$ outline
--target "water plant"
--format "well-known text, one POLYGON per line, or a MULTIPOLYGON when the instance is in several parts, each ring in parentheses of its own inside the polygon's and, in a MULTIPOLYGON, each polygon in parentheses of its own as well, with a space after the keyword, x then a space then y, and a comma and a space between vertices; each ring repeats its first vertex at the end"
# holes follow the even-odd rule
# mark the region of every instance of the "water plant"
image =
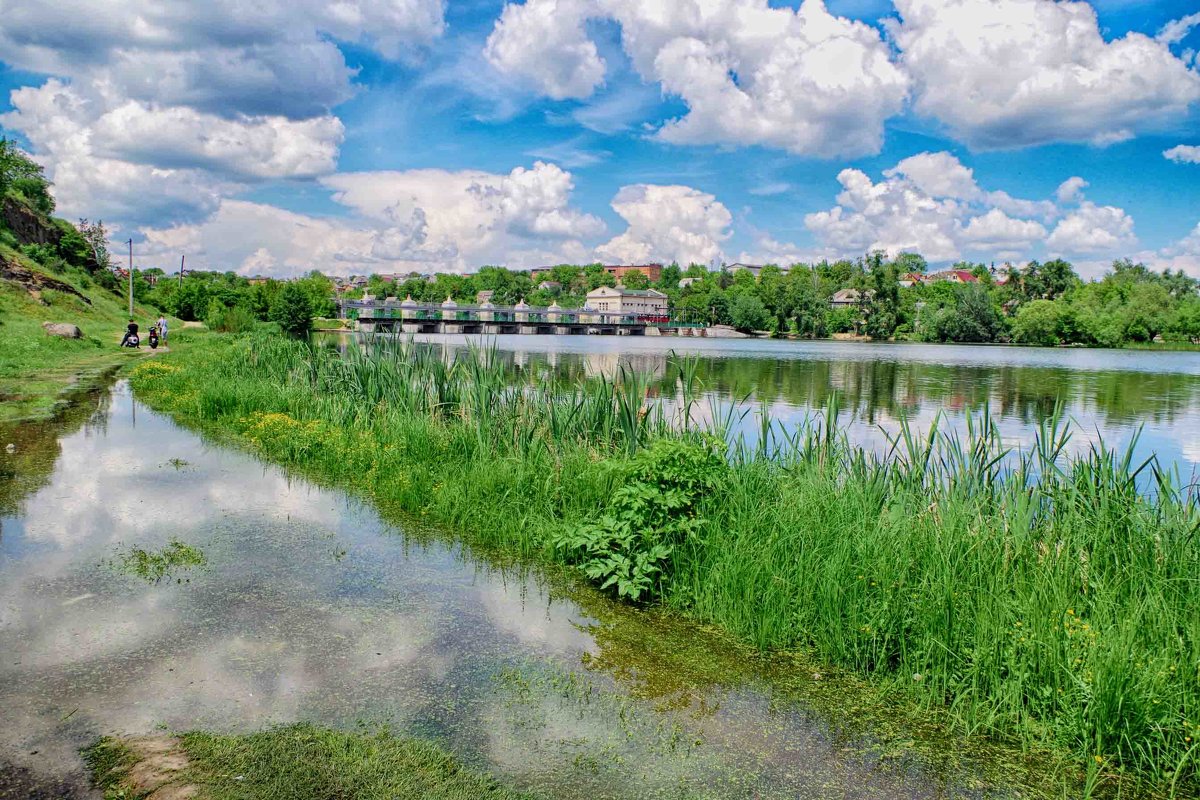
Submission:
POLYGON ((609 588, 722 626, 762 649, 803 648, 832 664, 869 675, 880 687, 940 708, 964 730, 1071 753, 1096 790, 1133 783, 1181 796, 1200 790, 1196 743, 1200 738, 1200 503, 1195 487, 1155 462, 1135 463, 1132 450, 1081 441, 1060 413, 1043 423, 1025 449, 1007 448, 985 411, 960 432, 934 424, 923 434, 902 423, 883 454, 853 447, 840 427, 836 401, 791 431, 760 415, 763 434, 752 444, 728 435, 733 423, 753 410, 735 403, 702 430, 694 420, 695 371, 679 364, 675 398, 651 398, 648 382, 626 371, 562 386, 530 374, 508 375, 492 350, 475 347, 452 356, 385 337, 344 352, 261 336, 215 337, 167 357, 170 371, 148 364, 132 371, 133 387, 151 404, 250 446, 267 458, 365 495, 481 543, 525 556, 577 563, 609 588), (694 484, 674 484, 670 465, 697 476, 694 484))
POLYGON ((202 551, 177 539, 172 539, 165 547, 158 551, 150 550, 138 547, 132 547, 119 553, 114 563, 120 570, 136 576, 152 584, 156 584, 178 572, 205 565, 207 560, 202 551))

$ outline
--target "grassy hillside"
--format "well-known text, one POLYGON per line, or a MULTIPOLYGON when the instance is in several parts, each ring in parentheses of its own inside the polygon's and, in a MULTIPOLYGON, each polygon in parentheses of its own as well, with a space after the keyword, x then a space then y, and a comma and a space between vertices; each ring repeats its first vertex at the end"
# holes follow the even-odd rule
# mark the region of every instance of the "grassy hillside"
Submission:
MULTIPOLYGON (((60 397, 73 387, 140 356, 139 352, 117 347, 127 321, 126 303, 112 292, 97 285, 81 273, 55 275, 9 245, 0 244, 0 421, 46 417, 53 413, 60 397), (63 322, 77 325, 85 335, 80 340, 49 336, 42 327, 42 322, 63 322)), ((143 327, 158 315, 156 309, 135 305, 135 315, 143 327)))

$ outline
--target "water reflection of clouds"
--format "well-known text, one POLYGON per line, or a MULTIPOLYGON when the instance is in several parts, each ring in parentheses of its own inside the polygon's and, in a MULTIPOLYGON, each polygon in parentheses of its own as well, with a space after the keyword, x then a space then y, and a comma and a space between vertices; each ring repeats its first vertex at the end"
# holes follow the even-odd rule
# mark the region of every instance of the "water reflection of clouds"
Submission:
MULTIPOLYGON (((0 697, 8 725, 0 726, 0 757, 52 776, 80 770, 77 749, 99 733, 145 733, 157 728, 243 730, 302 719, 341 725, 361 719, 390 723, 397 730, 434 728, 468 757, 543 787, 586 783, 589 796, 643 797, 653 789, 707 789, 727 781, 752 787, 787 785, 789 797, 820 789, 853 796, 866 778, 843 747, 825 746, 805 711, 774 703, 763 692, 714 718, 667 711, 620 693, 572 704, 554 684, 537 687, 529 701, 544 724, 529 729, 493 679, 502 666, 518 663, 549 664, 589 680, 579 658, 598 649, 585 627, 589 617, 573 602, 552 596, 535 580, 460 561, 456 549, 436 543, 412 546, 370 510, 261 465, 243 454, 206 447, 198 438, 139 408, 136 429, 126 397, 120 396, 106 431, 69 435, 50 484, 31 498, 25 518, 5 522, 5 558, 0 561, 0 697), (211 567, 191 574, 191 583, 150 585, 98 563, 117 539, 151 548, 177 536, 204 549, 211 567), (666 735, 678 727, 687 742, 699 734, 709 741, 698 760, 680 760, 666 735), (158 465, 172 456, 192 463, 179 472, 158 465), (586 765, 611 762, 616 753, 622 765, 593 774, 586 765), (810 742, 798 769, 791 743, 810 742), (629 737, 624 727, 633 716, 643 720, 629 737)), ((873 778, 887 787, 877 796, 916 797, 940 794, 938 781, 913 772, 873 778)), ((712 708, 726 700, 722 687, 697 687, 712 708)), ((650 642, 644 657, 652 663, 656 655, 650 642)))
MULTIPOLYGON (((90 545, 159 540, 208 516, 212 508, 246 510, 271 518, 330 527, 342 516, 336 502, 314 503, 308 484, 295 484, 276 468, 247 469, 245 456, 211 451, 199 440, 161 418, 144 412, 136 426, 113 425, 107 437, 73 436, 62 440, 61 453, 50 487, 27 504, 23 525, 28 538, 52 542, 65 549, 86 541, 90 545), (222 471, 237 469, 238 481, 220 480, 222 471), (177 469, 166 462, 173 457, 189 462, 177 469)), ((117 392, 112 411, 115 416, 130 413, 128 394, 117 392)))

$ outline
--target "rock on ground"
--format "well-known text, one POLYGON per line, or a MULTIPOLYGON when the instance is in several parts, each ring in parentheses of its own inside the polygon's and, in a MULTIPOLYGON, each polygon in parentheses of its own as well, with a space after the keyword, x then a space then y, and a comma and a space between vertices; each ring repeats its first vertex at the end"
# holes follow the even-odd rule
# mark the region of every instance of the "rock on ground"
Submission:
POLYGON ((80 328, 74 324, 62 323, 43 322, 42 326, 48 335, 74 339, 82 338, 83 334, 80 328))

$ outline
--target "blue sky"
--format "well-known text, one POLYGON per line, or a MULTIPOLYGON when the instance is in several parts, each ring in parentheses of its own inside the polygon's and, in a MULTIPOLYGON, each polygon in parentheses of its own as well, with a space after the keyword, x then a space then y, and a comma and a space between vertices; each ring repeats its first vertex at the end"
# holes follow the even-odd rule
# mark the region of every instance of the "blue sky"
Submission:
POLYGON ((521 3, 348 0, 337 13, 318 0, 192 3, 181 0, 104 0, 87 15, 73 16, 81 0, 9 0, 0 19, 0 125, 40 159, 55 182, 63 214, 105 219, 117 238, 133 237, 143 260, 171 264, 184 251, 196 265, 286 275, 316 267, 332 272, 469 270, 488 262, 524 267, 559 261, 787 261, 858 255, 867 249, 918 250, 935 262, 1068 257, 1090 275, 1124 255, 1200 275, 1200 148, 1200 18, 1193 0, 1163 2, 1018 0, 842 0, 786 4, 752 0, 525 0, 521 3), (69 17, 89 20, 67 32, 57 21, 69 17))

